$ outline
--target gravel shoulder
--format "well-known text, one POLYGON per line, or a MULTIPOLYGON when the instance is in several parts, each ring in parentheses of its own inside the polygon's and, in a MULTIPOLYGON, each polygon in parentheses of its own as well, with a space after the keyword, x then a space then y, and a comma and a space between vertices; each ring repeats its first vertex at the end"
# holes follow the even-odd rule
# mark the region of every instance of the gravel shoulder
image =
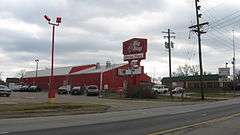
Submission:
MULTIPOLYGON (((118 111, 133 110, 151 108, 165 107, 172 106, 176 106, 189 105, 193 104, 206 103, 204 102, 199 101, 189 102, 175 102, 156 100, 138 100, 128 99, 130 100, 111 99, 99 98, 95 96, 81 96, 61 95, 57 95, 56 100, 57 103, 75 103, 92 104, 96 104, 108 106, 111 107, 107 110, 110 111, 118 111)), ((47 94, 46 92, 34 93, 21 93, 15 92, 17 93, 13 93, 10 97, 0 97, 0 104, 13 104, 32 103, 43 103, 47 102, 47 94)))

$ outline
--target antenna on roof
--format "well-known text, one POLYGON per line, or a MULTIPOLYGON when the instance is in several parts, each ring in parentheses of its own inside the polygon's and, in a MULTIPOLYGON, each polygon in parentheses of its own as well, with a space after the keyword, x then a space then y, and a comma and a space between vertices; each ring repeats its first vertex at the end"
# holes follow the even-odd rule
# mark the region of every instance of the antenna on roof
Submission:
POLYGON ((98 61, 96 64, 96 69, 100 69, 100 63, 98 61))
POLYGON ((111 62, 110 61, 106 61, 106 68, 110 68, 111 66, 111 62))

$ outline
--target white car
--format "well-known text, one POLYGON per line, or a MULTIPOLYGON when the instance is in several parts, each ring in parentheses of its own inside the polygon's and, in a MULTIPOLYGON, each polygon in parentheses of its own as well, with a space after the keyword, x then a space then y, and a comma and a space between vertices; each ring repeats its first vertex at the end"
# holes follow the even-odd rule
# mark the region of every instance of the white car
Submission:
POLYGON ((86 90, 86 94, 87 96, 92 95, 99 95, 99 90, 97 86, 95 85, 89 85, 91 86, 87 86, 86 90))
POLYGON ((10 96, 12 92, 7 86, 1 85, 0 86, 0 96, 4 96, 9 97, 10 96))
POLYGON ((168 92, 168 88, 164 85, 154 85, 152 89, 154 93, 161 94, 166 94, 168 92))
POLYGON ((181 87, 177 87, 173 89, 172 92, 174 94, 179 94, 184 92, 185 90, 185 89, 181 87))

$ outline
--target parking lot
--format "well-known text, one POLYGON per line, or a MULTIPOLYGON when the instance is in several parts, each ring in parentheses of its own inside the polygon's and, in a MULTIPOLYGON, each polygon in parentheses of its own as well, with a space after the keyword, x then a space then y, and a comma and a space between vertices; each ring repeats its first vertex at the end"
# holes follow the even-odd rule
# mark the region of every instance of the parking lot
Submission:
MULTIPOLYGON (((110 106, 109 112, 110 111, 133 110, 136 109, 153 108, 158 107, 175 106, 182 105, 195 104, 200 102, 170 102, 155 100, 157 101, 151 100, 136 100, 128 99, 130 100, 122 99, 123 100, 117 99, 110 99, 100 98, 97 96, 87 96, 83 95, 79 96, 65 95, 56 95, 56 102, 63 103, 86 103, 99 104, 106 105, 110 106)), ((9 97, 0 97, 0 104, 9 104, 28 103, 40 103, 47 102, 48 100, 48 93, 46 92, 36 92, 38 93, 30 92, 13 92, 11 96, 9 97)))

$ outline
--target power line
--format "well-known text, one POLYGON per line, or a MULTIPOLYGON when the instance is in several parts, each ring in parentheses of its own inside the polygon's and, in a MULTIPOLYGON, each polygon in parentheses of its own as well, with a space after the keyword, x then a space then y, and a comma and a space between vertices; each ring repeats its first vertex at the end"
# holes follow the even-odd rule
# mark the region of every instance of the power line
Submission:
MULTIPOLYGON (((228 41, 230 41, 228 42, 227 45, 230 45, 232 41, 232 40, 227 33, 229 33, 229 32, 223 29, 214 28, 214 27, 211 28, 214 30, 215 32, 219 33, 220 35, 226 35, 227 40, 228 39, 228 41), (229 42, 230 42, 230 43, 229 42), (229 44, 228 44, 229 43, 229 44)), ((215 17, 210 17, 210 13, 209 12, 205 12, 208 13, 207 17, 210 19, 213 18, 214 21, 217 19, 215 17)), ((221 40, 222 38, 220 38, 221 40)), ((213 32, 213 31, 210 31, 213 32)), ((225 36, 222 36, 225 37, 225 36)), ((218 39, 219 39, 219 38, 218 39)))
MULTIPOLYGON (((215 27, 225 23, 227 21, 229 21, 229 19, 234 18, 235 18, 237 17, 233 15, 237 15, 239 12, 240 14, 240 10, 238 10, 234 12, 229 15, 227 15, 211 23, 212 25, 213 23, 212 27, 215 27)), ((236 16, 238 17, 240 15, 236 16)))
MULTIPOLYGON (((224 4, 222 4, 226 1, 223 0, 223 2, 219 3, 216 5, 204 10, 204 8, 202 13, 204 14, 206 12, 210 12, 212 10, 216 9, 217 7, 224 6, 224 4)), ((207 4, 206 3, 206 5, 207 5, 207 4)))
POLYGON ((227 20, 221 23, 216 23, 218 24, 214 23, 216 24, 213 23, 213 25, 210 25, 210 28, 215 27, 222 28, 233 25, 234 24, 238 23, 240 15, 236 16, 233 17, 235 18, 230 18, 227 20))
POLYGON ((219 41, 219 43, 220 43, 225 46, 222 47, 231 48, 233 47, 229 46, 233 43, 231 42, 230 42, 226 40, 225 40, 218 35, 219 34, 212 33, 207 35, 209 36, 207 37, 211 37, 208 39, 210 40, 214 39, 214 41, 219 41))
MULTIPOLYGON (((206 12, 207 14, 205 15, 209 18, 207 19, 211 21, 210 22, 213 22, 217 20, 210 12, 206 12)), ((217 29, 220 31, 224 31, 224 29, 220 28, 222 29, 217 29)), ((215 27, 212 27, 213 30, 215 27)), ((210 30, 212 29, 210 28, 209 28, 210 30)), ((211 23, 211 24, 212 24, 213 23, 211 23)), ((226 30, 225 31, 226 33, 226 30)), ((228 31, 229 31, 229 30, 228 29, 228 31)))
MULTIPOLYGON (((222 29, 223 28, 234 25, 239 23, 240 19, 240 18, 236 18, 238 19, 237 20, 232 22, 230 22, 224 25, 218 26, 217 27, 222 29)), ((238 16, 239 17, 240 17, 240 15, 238 16)))
POLYGON ((191 43, 188 43, 192 46, 191 49, 186 48, 188 49, 188 50, 186 58, 188 60, 185 60, 190 62, 192 58, 193 59, 195 57, 197 49, 196 48, 196 44, 195 46, 196 42, 196 38, 193 36, 191 41, 190 42, 191 36, 190 34, 189 37, 189 42, 191 43))
POLYGON ((230 42, 231 44, 231 40, 232 41, 230 37, 228 37, 228 34, 226 37, 226 33, 225 33, 218 29, 214 28, 212 29, 215 31, 211 31, 211 34, 215 33, 219 33, 217 34, 221 35, 221 37, 219 37, 227 42, 230 42))

